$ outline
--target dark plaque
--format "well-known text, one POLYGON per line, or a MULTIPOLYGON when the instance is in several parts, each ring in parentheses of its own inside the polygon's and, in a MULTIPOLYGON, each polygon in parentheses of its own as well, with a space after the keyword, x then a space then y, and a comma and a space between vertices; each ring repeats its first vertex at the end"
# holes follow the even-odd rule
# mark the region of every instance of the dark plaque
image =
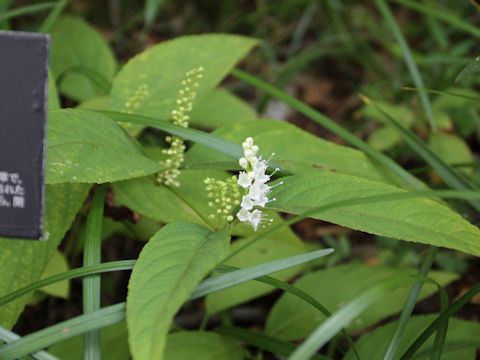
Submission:
POLYGON ((43 235, 45 193, 44 176, 45 171, 46 127, 49 39, 48 35, 29 33, 0 31, 0 236, 7 237, 40 239, 43 235))

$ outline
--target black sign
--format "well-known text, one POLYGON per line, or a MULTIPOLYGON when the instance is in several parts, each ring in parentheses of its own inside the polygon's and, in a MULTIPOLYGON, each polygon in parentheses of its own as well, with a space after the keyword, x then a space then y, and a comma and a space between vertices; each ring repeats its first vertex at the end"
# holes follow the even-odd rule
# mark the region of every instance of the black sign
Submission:
POLYGON ((44 177, 45 170, 46 132, 49 39, 48 35, 29 33, 0 31, 0 236, 7 237, 40 239, 43 234, 45 192, 44 177))

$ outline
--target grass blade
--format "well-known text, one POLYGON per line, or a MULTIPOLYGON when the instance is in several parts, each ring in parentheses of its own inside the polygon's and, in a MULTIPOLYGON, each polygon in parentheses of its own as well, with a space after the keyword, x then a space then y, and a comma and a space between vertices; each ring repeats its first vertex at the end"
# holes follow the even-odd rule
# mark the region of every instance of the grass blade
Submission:
MULTIPOLYGON (((215 329, 215 332, 231 337, 263 350, 271 352, 285 357, 290 355, 297 347, 297 346, 288 342, 263 334, 232 326, 223 326, 215 329)), ((327 360, 331 358, 318 354, 314 354, 311 359, 316 360, 327 360)))
POLYGON ((17 298, 46 286, 62 281, 94 274, 98 274, 106 272, 125 270, 131 270, 137 260, 123 260, 119 261, 108 262, 96 265, 88 266, 75 269, 52 276, 33 283, 25 287, 19 289, 0 298, 0 306, 1 306, 17 298))
MULTIPOLYGON (((478 186, 466 178, 454 168, 446 163, 440 158, 420 139, 412 132, 401 125, 387 113, 378 106, 370 99, 362 95, 362 100, 366 103, 374 107, 378 112, 382 114, 389 124, 393 126, 412 149, 432 167, 447 184, 456 189, 461 190, 479 190, 478 186)), ((475 209, 480 210, 480 202, 466 199, 475 209)))
POLYGON ((304 254, 287 257, 240 269, 218 276, 211 277, 201 282, 195 289, 190 298, 191 299, 195 299, 206 295, 215 292, 258 278, 265 275, 273 273, 295 266, 326 256, 333 253, 334 249, 322 249, 304 254))
POLYGON ((447 9, 438 7, 439 6, 433 7, 430 1, 429 6, 423 5, 421 2, 408 0, 389 0, 408 7, 424 14, 438 19, 467 32, 477 37, 480 37, 480 29, 468 23, 451 12, 447 9))
MULTIPOLYGON (((9 343, 17 340, 22 338, 18 335, 12 332, 7 329, 0 326, 0 340, 4 341, 5 343, 9 343)), ((44 351, 38 351, 38 352, 31 354, 30 355, 31 358, 38 360, 61 360, 56 357, 44 351)))
POLYGON ((288 359, 291 360, 308 360, 314 354, 344 327, 367 308, 382 297, 385 293, 397 287, 416 281, 435 283, 441 290, 446 291, 432 279, 418 276, 401 275, 386 280, 367 290, 357 297, 349 302, 338 311, 324 321, 297 349, 288 359))
POLYGON ((444 323, 459 310, 471 300, 476 294, 480 293, 480 283, 477 283, 454 303, 441 313, 437 319, 433 321, 431 325, 421 334, 407 350, 400 359, 405 360, 411 359, 414 354, 433 333, 444 323))
MULTIPOLYGON (((409 319, 415 306, 423 284, 422 282, 416 282, 412 287, 402 311, 394 331, 383 359, 385 360, 389 360, 393 359, 407 325, 409 319)), ((422 262, 420 270, 418 274, 420 276, 426 276, 430 270, 438 249, 435 247, 429 247, 427 254, 422 262)))
MULTIPOLYGON (((216 136, 199 130, 177 126, 168 121, 153 118, 135 114, 130 114, 119 112, 95 110, 100 113, 118 122, 127 122, 135 124, 140 124, 158 129, 211 148, 231 157, 238 160, 243 156, 243 149, 240 145, 216 136)), ((275 173, 279 176, 285 176, 293 174, 289 171, 284 169, 273 161, 269 161, 269 168, 272 172, 276 167, 281 169, 275 173)))
POLYGON ((88 314, 82 315, 46 328, 23 337, 9 344, 0 347, 0 359, 5 360, 13 360, 18 358, 35 352, 59 342, 93 330, 99 329, 119 322, 125 320, 125 303, 122 302, 88 314))
POLYGON ((392 171, 405 181, 412 189, 421 190, 425 189, 425 185, 396 163, 390 158, 372 147, 339 125, 323 115, 311 107, 280 90, 266 83, 261 80, 238 69, 234 69, 230 74, 250 84, 255 87, 264 91, 270 95, 284 102, 299 112, 313 120, 319 124, 337 135, 350 144, 365 152, 367 154, 392 171))
POLYGON ((52 10, 48 16, 42 24, 39 30, 38 29, 39 32, 48 33, 55 22, 67 4, 69 0, 59 0, 57 2, 52 10))
MULTIPOLYGON (((385 0, 375 0, 376 5, 400 46, 401 47, 406 64, 416 88, 424 88, 423 81, 416 65, 409 47, 400 30, 388 6, 385 2, 385 0)), ((424 92, 419 93, 421 103, 424 110, 432 131, 436 131, 436 124, 433 115, 433 113, 428 95, 424 92)))
MULTIPOLYGON (((101 242, 102 224, 105 198, 109 185, 105 184, 99 187, 95 192, 91 205, 86 224, 86 237, 84 247, 84 253, 83 266, 98 265, 101 260, 101 242)), ((85 315, 100 310, 100 274, 85 276, 83 282, 83 309, 85 315)), ((101 356, 100 351, 100 332, 98 329, 84 334, 84 342, 83 347, 85 360, 100 360, 101 356)))
MULTIPOLYGON (((272 286, 278 289, 282 290, 291 294, 298 297, 311 305, 322 313, 327 317, 331 316, 332 313, 316 300, 302 290, 288 283, 274 278, 269 276, 263 276, 255 279, 255 280, 272 286)), ((360 359, 359 354, 353 341, 346 330, 342 329, 341 331, 342 335, 346 338, 355 356, 358 360, 360 359)), ((223 273, 237 270, 237 268, 230 266, 224 265, 220 265, 214 271, 223 273)))
POLYGON ((0 16, 0 21, 3 21, 8 20, 12 18, 30 14, 49 9, 55 6, 57 2, 44 2, 46 3, 42 3, 23 7, 3 12, 0 16))

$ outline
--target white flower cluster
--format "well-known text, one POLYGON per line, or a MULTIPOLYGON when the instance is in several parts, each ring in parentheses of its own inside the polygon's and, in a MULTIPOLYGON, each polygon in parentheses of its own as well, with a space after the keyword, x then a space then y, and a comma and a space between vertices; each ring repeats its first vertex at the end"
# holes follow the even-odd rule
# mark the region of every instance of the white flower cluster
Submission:
MULTIPOLYGON (((268 161, 256 156, 259 150, 258 146, 254 145, 252 137, 248 137, 242 144, 244 155, 239 161, 239 165, 247 171, 241 171, 238 178, 238 185, 246 189, 246 193, 242 198, 240 211, 236 215, 241 222, 249 223, 256 231, 263 220, 272 221, 274 219, 268 219, 263 215, 261 210, 252 208, 257 207, 264 208, 267 203, 271 201, 275 201, 275 198, 268 199, 268 194, 272 187, 266 184, 270 179, 272 174, 268 176, 265 172, 268 167, 268 161)), ((276 185, 282 184, 282 182, 276 185)))
POLYGON ((225 181, 215 179, 210 177, 205 179, 204 182, 207 186, 206 189, 208 192, 208 197, 210 201, 208 203, 209 207, 215 209, 216 214, 210 214, 209 217, 213 220, 216 216, 220 221, 224 219, 229 222, 233 221, 235 219, 231 214, 234 207, 240 205, 240 189, 237 184, 237 176, 233 176, 225 181))
MULTIPOLYGON (((193 109, 193 101, 196 97, 196 93, 195 89, 199 87, 199 83, 196 81, 203 77, 203 66, 189 71, 185 74, 186 79, 182 81, 183 88, 179 92, 179 97, 176 101, 176 107, 172 112, 173 124, 184 127, 188 127, 189 116, 185 114, 189 112, 193 109)), ((179 182, 176 179, 180 173, 179 169, 184 160, 184 153, 186 148, 184 144, 184 140, 180 137, 174 135, 165 137, 166 142, 170 144, 169 148, 162 151, 164 154, 169 155, 167 159, 161 162, 166 168, 157 174, 157 182, 161 184, 168 185, 180 186, 179 182)))

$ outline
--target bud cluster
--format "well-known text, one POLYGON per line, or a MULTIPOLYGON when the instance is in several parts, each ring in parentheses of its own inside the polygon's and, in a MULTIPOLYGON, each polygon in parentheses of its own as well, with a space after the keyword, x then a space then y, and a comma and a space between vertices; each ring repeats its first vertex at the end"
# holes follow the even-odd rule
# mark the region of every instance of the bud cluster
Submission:
MULTIPOLYGON (((196 90, 199 86, 198 80, 202 78, 203 67, 190 70, 185 74, 186 78, 182 82, 183 88, 179 90, 179 96, 176 101, 176 106, 172 113, 173 124, 187 128, 188 126, 189 117, 186 113, 190 112, 193 108, 193 101, 196 96, 196 90)), ((176 179, 180 173, 179 169, 184 160, 184 153, 186 148, 184 144, 184 140, 180 137, 174 135, 165 137, 166 142, 170 144, 169 148, 162 150, 163 153, 169 157, 160 163, 167 168, 157 174, 157 182, 166 185, 173 185, 177 187, 180 185, 176 179)))
POLYGON ((134 96, 131 97, 125 104, 125 112, 128 113, 132 113, 140 107, 140 104, 142 100, 150 95, 147 84, 143 84, 138 87, 138 88, 134 96))
POLYGON ((237 176, 233 176, 225 181, 219 180, 212 178, 206 178, 203 182, 207 185, 206 188, 209 200, 208 205, 215 210, 215 214, 210 214, 209 216, 212 220, 216 217, 220 220, 224 219, 229 222, 233 221, 234 218, 231 214, 234 207, 240 205, 240 189, 237 184, 237 176))

